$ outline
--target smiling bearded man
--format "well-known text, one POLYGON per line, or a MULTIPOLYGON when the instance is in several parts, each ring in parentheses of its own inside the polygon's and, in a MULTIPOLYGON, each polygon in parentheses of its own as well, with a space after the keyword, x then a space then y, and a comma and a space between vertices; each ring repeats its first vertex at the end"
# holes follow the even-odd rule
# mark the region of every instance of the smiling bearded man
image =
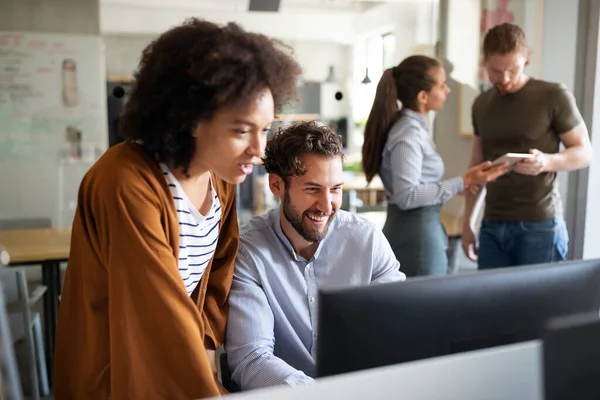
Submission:
POLYGON ((269 187, 273 194, 280 199, 281 206, 253 219, 240 230, 240 244, 229 301, 230 307, 225 346, 233 379, 243 390, 283 384, 294 385, 312 382, 315 375, 315 352, 318 333, 317 314, 317 293, 321 287, 356 285, 404 280, 405 276, 399 269, 400 265, 382 231, 372 223, 363 218, 341 210, 343 183, 343 146, 338 136, 331 128, 312 122, 301 122, 277 133, 267 144, 263 161, 269 176, 269 187))

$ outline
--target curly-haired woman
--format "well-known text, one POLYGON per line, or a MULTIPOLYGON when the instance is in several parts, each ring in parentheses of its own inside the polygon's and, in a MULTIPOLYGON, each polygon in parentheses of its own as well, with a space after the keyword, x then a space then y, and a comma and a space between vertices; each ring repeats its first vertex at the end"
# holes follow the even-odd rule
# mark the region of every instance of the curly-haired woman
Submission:
POLYGON ((70 256, 58 318, 55 355, 55 397, 62 399, 193 399, 214 396, 223 391, 216 381, 214 350, 222 344, 227 316, 227 301, 239 239, 233 184, 242 182, 263 155, 267 132, 276 112, 295 96, 300 67, 279 43, 262 35, 247 32, 234 24, 221 26, 195 18, 161 35, 144 50, 131 94, 120 121, 119 131, 126 141, 109 149, 88 172, 81 184, 73 229, 70 256))

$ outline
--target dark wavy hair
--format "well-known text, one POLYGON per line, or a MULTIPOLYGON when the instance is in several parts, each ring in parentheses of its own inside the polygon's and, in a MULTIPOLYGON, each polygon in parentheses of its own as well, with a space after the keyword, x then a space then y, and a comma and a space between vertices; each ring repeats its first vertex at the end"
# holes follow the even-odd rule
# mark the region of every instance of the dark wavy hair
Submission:
POLYGON ((279 175, 287 185, 289 176, 302 176, 306 171, 306 167, 301 163, 300 159, 304 154, 311 153, 329 157, 341 157, 342 161, 344 160, 343 147, 342 142, 339 136, 333 129, 319 122, 311 121, 313 122, 299 122, 289 127, 280 130, 268 141, 263 159, 264 166, 267 172, 279 175))
POLYGON ((423 55, 414 55, 408 57, 395 67, 385 70, 378 84, 374 101, 364 131, 364 141, 362 149, 362 166, 368 183, 379 173, 385 144, 390 130, 399 117, 399 109, 396 101, 400 101, 403 108, 417 110, 417 96, 421 91, 430 92, 436 82, 431 73, 433 69, 442 66, 439 60, 423 55))
POLYGON ((275 112, 279 112, 284 104, 297 98, 296 86, 302 70, 291 54, 291 49, 280 42, 261 34, 247 32, 233 22, 223 26, 193 18, 164 33, 144 49, 139 66, 134 76, 134 82, 130 96, 119 121, 119 135, 125 139, 138 140, 149 154, 156 156, 158 160, 187 170, 194 154, 194 139, 191 135, 200 121, 210 120, 220 108, 248 101, 263 89, 270 89, 274 99, 275 112))

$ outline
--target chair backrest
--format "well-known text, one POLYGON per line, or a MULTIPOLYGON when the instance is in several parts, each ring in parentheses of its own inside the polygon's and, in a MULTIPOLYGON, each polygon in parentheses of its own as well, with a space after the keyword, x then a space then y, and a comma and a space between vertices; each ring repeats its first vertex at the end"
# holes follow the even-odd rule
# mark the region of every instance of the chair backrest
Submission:
POLYGON ((4 219, 0 219, 0 230, 6 230, 29 229, 33 229, 52 228, 52 223, 51 218, 45 217, 39 217, 34 218, 24 218, 4 219))
MULTIPOLYGON (((0 285, 0 398, 5 398, 19 400, 23 399, 21 390, 19 374, 12 346, 12 340, 10 332, 2 287, 0 285)), ((0 256, 0 275, 5 272, 4 258, 0 256)), ((0 245, 0 254, 5 250, 0 245)))

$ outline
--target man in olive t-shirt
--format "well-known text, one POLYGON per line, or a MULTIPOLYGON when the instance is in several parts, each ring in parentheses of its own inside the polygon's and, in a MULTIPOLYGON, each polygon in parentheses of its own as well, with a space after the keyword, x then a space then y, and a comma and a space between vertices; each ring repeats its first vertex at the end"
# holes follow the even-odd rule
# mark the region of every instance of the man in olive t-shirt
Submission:
POLYGON ((479 240, 478 251, 475 257, 475 236, 469 224, 475 198, 468 196, 463 231, 463 248, 468 257, 477 260, 480 269, 494 268, 565 260, 568 247, 568 238, 556 176, 558 170, 573 170, 588 167, 592 153, 587 129, 572 95, 563 85, 530 78, 523 72, 529 55, 523 31, 514 24, 502 24, 491 29, 486 35, 483 48, 485 68, 493 87, 478 96, 473 105, 472 114, 475 137, 471 165, 487 160, 493 160, 507 153, 531 153, 534 157, 516 164, 512 171, 486 186, 485 210, 479 240), (565 145, 565 151, 559 152, 560 143, 565 145))

